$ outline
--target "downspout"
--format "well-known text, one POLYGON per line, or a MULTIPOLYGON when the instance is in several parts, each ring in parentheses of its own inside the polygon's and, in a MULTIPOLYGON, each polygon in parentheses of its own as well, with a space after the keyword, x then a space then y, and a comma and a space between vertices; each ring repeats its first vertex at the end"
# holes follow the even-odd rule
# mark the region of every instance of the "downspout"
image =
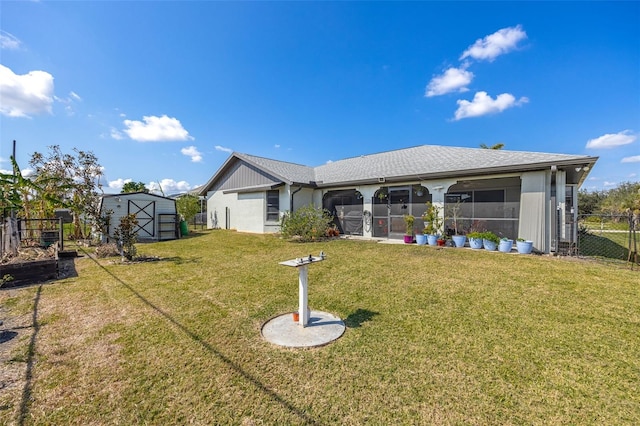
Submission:
POLYGON ((554 193, 554 197, 551 197, 552 204, 549 209, 550 217, 549 226, 550 230, 544 233, 549 236, 549 241, 545 248, 549 252, 556 252, 558 245, 558 239, 561 224, 559 222, 560 214, 558 200, 557 182, 556 180, 557 166, 553 164, 550 169, 550 191, 554 193))
POLYGON ((302 189, 302 186, 298 186, 298 187, 295 191, 291 192, 290 197, 290 213, 293 213, 293 203, 294 195, 302 189))

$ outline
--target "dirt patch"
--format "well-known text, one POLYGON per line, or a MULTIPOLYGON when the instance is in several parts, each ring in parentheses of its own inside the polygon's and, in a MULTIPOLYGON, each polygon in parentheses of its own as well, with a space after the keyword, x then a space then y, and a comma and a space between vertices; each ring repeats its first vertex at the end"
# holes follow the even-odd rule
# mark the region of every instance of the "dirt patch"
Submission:
POLYGON ((7 264, 21 263, 30 261, 50 259, 55 259, 56 255, 56 247, 52 245, 47 248, 35 247, 24 247, 18 250, 17 255, 12 255, 9 253, 5 253, 0 260, 0 264, 4 265, 7 264))

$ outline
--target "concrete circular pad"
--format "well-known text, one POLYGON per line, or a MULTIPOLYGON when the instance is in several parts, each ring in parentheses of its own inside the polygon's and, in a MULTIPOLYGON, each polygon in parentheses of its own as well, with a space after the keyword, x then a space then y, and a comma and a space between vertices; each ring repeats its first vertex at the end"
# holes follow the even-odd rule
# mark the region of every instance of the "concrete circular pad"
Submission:
POLYGON ((321 346, 331 342, 341 337, 345 330, 345 324, 340 318, 328 313, 319 311, 312 311, 309 320, 307 327, 301 326, 298 322, 294 322, 292 313, 283 314, 267 321, 262 328, 261 333, 266 340, 277 345, 289 347, 310 347, 321 346))

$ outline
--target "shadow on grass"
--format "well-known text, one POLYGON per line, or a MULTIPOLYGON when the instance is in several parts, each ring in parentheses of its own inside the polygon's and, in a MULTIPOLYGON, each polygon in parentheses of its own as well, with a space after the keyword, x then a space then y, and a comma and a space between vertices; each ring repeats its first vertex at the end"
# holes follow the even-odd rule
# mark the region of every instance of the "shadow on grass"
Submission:
POLYGON ((8 331, 0 330, 0 344, 7 342, 13 339, 18 336, 18 333, 14 331, 8 331))
POLYGON ((207 232, 205 232, 202 230, 195 230, 195 231, 190 229, 188 235, 181 235, 180 239, 189 239, 196 238, 207 235, 207 232))
POLYGON ((352 313, 346 318, 344 322, 347 327, 352 328, 356 328, 360 327, 363 323, 371 320, 380 313, 371 311, 364 309, 358 309, 352 313))
POLYGON ((581 234, 579 237, 579 254, 583 256, 590 256, 599 257, 622 260, 627 260, 629 255, 629 250, 625 247, 606 237, 592 234, 581 234))
POLYGON ((32 316, 32 322, 33 332, 30 339, 26 359, 26 363, 25 384, 23 389, 18 422, 20 426, 24 425, 28 412, 31 399, 32 387, 32 380, 35 351, 36 341, 40 329, 40 325, 38 321, 38 307, 43 285, 39 285, 34 301, 34 306, 32 316))
POLYGON ((318 425, 321 424, 306 414, 303 410, 296 407, 275 392, 264 385, 259 379, 247 372, 238 364, 226 356, 217 349, 197 335, 160 308, 148 300, 131 286, 117 276, 102 265, 93 257, 85 253, 91 259, 107 274, 130 291, 145 304, 158 313, 210 353, 216 356, 239 375, 252 384, 260 391, 267 395, 273 400, 298 417, 304 424, 318 425))

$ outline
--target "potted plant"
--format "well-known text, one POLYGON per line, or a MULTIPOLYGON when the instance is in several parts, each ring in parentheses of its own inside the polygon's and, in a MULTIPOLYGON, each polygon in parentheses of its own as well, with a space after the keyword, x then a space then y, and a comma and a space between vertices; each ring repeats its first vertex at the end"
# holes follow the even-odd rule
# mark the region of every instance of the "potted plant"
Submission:
POLYGON ((419 245, 426 245, 427 243, 427 235, 423 233, 418 233, 415 235, 416 243, 419 245))
POLYGON ((406 231, 404 237, 404 242, 408 244, 414 243, 413 242, 413 229, 415 218, 414 216, 409 214, 405 214, 403 217, 405 222, 406 227, 406 231))
POLYGON ((467 236, 469 240, 470 247, 473 249, 479 249, 483 248, 483 232, 474 231, 469 233, 468 232, 467 236))
POLYGON ((490 231, 488 231, 483 233, 483 244, 485 249, 489 251, 495 251, 500 241, 500 239, 497 235, 490 231))
POLYGON ((505 237, 506 238, 501 238, 498 247, 498 251, 507 253, 511 252, 513 244, 513 240, 509 239, 505 237))
POLYGON ((456 247, 464 247, 466 242, 467 236, 461 233, 461 230, 459 226, 462 222, 463 218, 460 212, 461 206, 462 201, 459 199, 456 203, 451 206, 449 206, 449 210, 452 220, 453 229, 454 233, 451 237, 456 247))
POLYGON ((437 245, 438 234, 442 225, 442 220, 440 216, 440 209, 436 206, 431 203, 432 202, 427 202, 428 209, 423 216, 423 220, 425 221, 425 225, 424 232, 427 236, 428 244, 431 245, 437 245))
POLYGON ((516 246, 518 253, 523 254, 529 254, 532 252, 533 246, 533 241, 529 240, 526 240, 522 238, 518 238, 516 241, 516 246))

